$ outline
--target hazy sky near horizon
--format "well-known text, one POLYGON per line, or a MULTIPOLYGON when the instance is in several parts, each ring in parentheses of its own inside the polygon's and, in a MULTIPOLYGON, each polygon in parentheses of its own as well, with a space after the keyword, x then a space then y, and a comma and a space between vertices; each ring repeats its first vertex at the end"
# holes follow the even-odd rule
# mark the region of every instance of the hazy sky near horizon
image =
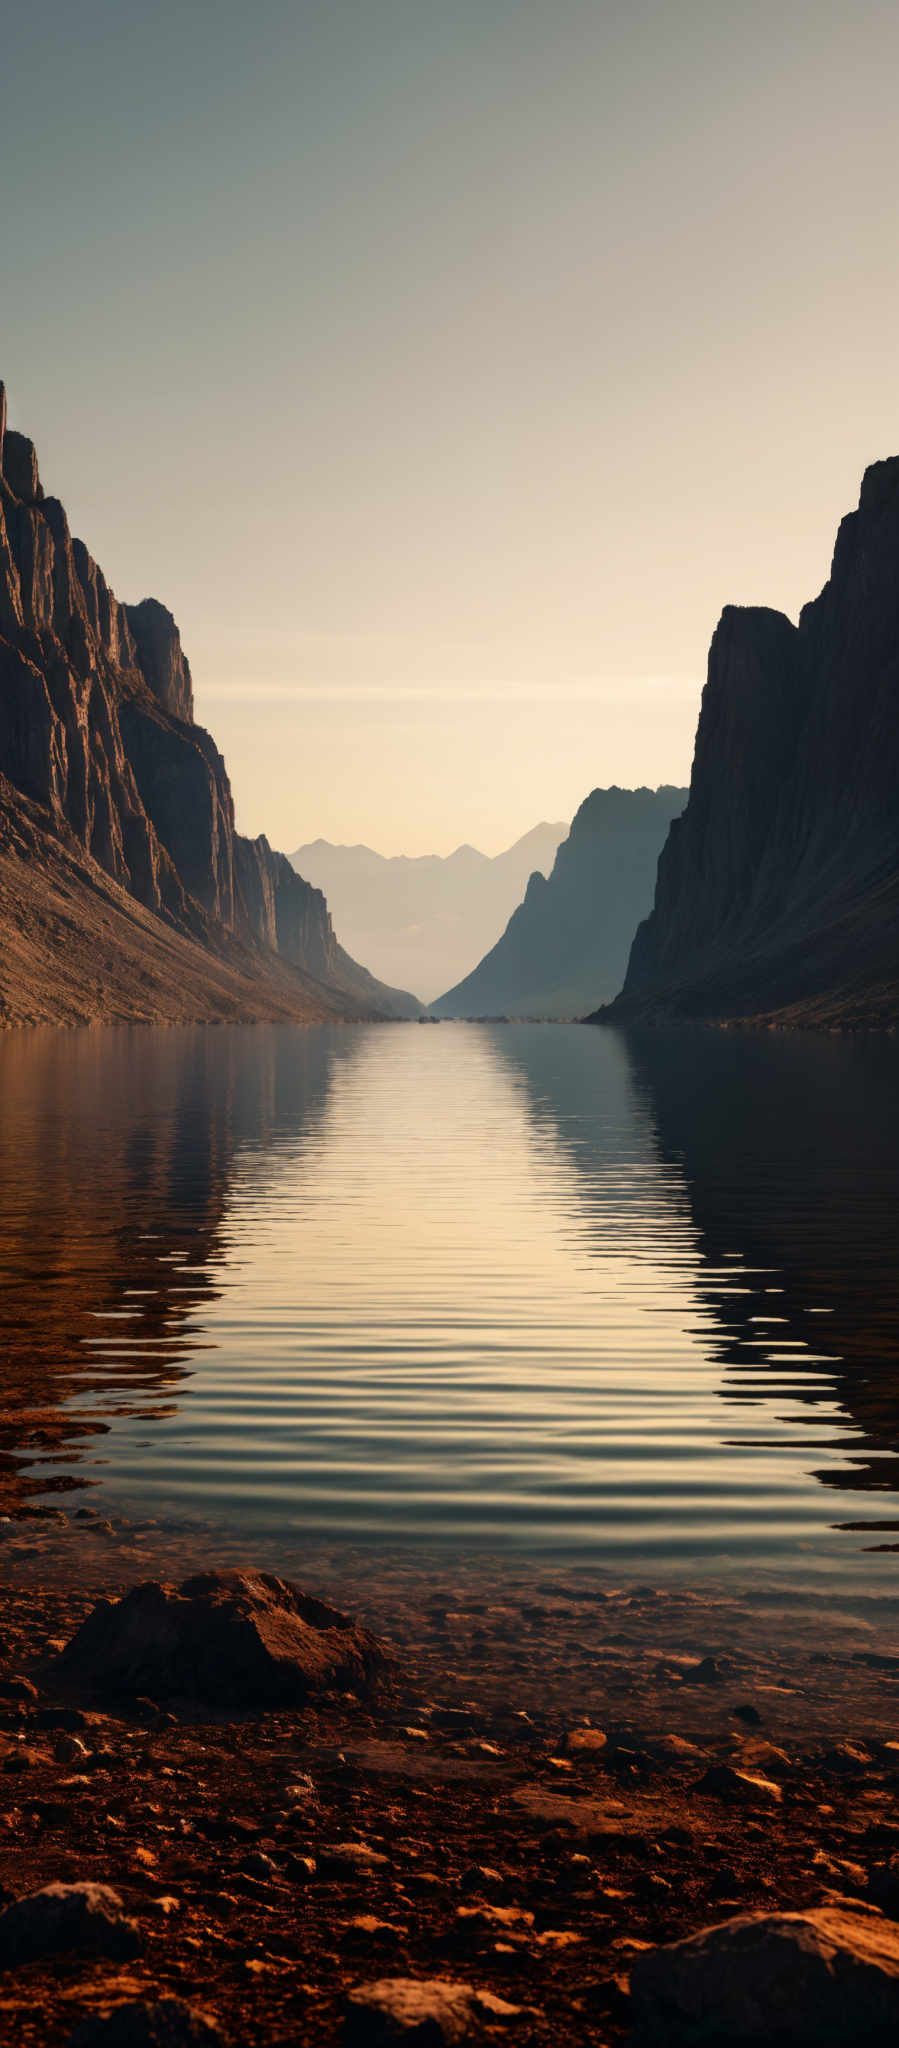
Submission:
POLYGON ((493 853, 542 818, 569 816, 594 784, 686 781, 709 637, 724 602, 768 603, 794 614, 825 580, 838 518, 854 504, 865 463, 899 449, 899 145, 895 115, 899 12, 893 5, 717 0, 263 0, 33 0, 31 10, 3 8, 1 375, 8 384, 11 422, 37 440, 43 477, 123 598, 155 594, 175 611, 194 673, 198 711, 228 759, 242 828, 288 848, 319 836, 400 852, 446 851, 466 839, 493 853))

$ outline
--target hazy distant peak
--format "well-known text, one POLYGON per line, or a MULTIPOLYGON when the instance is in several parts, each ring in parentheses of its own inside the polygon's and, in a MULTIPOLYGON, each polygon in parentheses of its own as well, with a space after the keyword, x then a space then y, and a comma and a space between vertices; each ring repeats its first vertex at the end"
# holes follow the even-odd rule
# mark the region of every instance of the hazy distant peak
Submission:
POLYGON ((324 891, 343 937, 381 971, 387 962, 401 977, 401 983, 429 998, 466 973, 499 936, 535 869, 550 870, 567 827, 542 821, 502 852, 491 856, 465 841, 448 854, 384 855, 367 846, 336 845, 320 837, 295 851, 291 863, 305 879, 324 891))
POLYGON ((363 860, 385 866, 441 865, 464 860, 488 863, 505 861, 534 843, 547 844, 553 839, 557 845, 569 830, 567 821, 540 821, 509 846, 494 855, 487 854, 469 842, 462 842, 447 855, 432 853, 414 855, 404 854, 386 855, 362 842, 332 842, 321 836, 300 846, 290 857, 292 864, 301 871, 304 857, 315 855, 342 860, 363 860))

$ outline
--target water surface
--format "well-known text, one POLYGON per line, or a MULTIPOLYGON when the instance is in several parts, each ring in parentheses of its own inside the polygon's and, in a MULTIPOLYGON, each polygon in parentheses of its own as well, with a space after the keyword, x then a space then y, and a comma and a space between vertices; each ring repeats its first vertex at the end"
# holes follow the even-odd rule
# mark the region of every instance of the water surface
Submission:
POLYGON ((13 1033, 0 1040, 0 1333, 5 1353, 4 1457, 47 1502, 89 1498, 105 1510, 199 1517, 221 1532, 290 1547, 317 1536, 357 1545, 562 1555, 624 1567, 819 1583, 836 1574, 892 1591, 899 1529, 899 1376, 895 1226, 899 1188, 899 1051, 892 1041, 683 1031, 630 1035, 576 1026, 442 1026, 300 1030, 287 1027, 13 1033), (66 1419, 62 1445, 41 1421, 62 1400, 66 1419))

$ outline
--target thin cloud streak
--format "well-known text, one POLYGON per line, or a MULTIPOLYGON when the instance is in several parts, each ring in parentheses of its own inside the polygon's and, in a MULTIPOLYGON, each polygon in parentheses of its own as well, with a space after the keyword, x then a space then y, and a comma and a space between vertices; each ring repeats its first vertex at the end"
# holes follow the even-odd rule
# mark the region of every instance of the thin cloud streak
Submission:
POLYGON ((514 686, 492 684, 447 686, 333 685, 284 684, 267 681, 225 681, 204 684, 197 694, 210 701, 251 702, 400 702, 543 704, 551 705, 558 702, 621 703, 660 698, 688 703, 698 695, 700 684, 693 678, 647 676, 616 682, 537 684, 514 686))

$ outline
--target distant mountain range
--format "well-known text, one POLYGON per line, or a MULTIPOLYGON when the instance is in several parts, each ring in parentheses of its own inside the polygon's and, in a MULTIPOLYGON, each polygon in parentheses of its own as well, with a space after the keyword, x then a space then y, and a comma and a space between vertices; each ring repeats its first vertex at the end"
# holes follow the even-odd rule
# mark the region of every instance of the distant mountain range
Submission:
POLYGON ((376 975, 413 990, 425 1002, 470 968, 499 935, 533 871, 548 872, 566 830, 565 823, 540 823, 505 851, 491 858, 469 845, 462 845, 448 856, 386 857, 364 845, 335 845, 321 838, 298 848, 290 859, 297 872, 324 892, 342 936, 351 952, 360 952, 376 975))
POLYGON ((438 1017, 577 1017, 616 994, 623 980, 634 928, 651 903, 657 860, 671 821, 685 805, 687 790, 670 786, 625 790, 615 787, 594 790, 578 810, 567 838, 560 844, 550 876, 531 874, 523 902, 517 907, 501 937, 473 971, 430 1006, 438 1017))
POLYGON ((853 1027, 899 1023, 899 456, 866 470, 858 508, 840 524, 829 581, 795 624, 775 610, 726 608, 712 640, 687 808, 672 828, 660 862, 654 908, 636 935, 623 994, 610 1013, 612 1020, 654 1015, 853 1027))

